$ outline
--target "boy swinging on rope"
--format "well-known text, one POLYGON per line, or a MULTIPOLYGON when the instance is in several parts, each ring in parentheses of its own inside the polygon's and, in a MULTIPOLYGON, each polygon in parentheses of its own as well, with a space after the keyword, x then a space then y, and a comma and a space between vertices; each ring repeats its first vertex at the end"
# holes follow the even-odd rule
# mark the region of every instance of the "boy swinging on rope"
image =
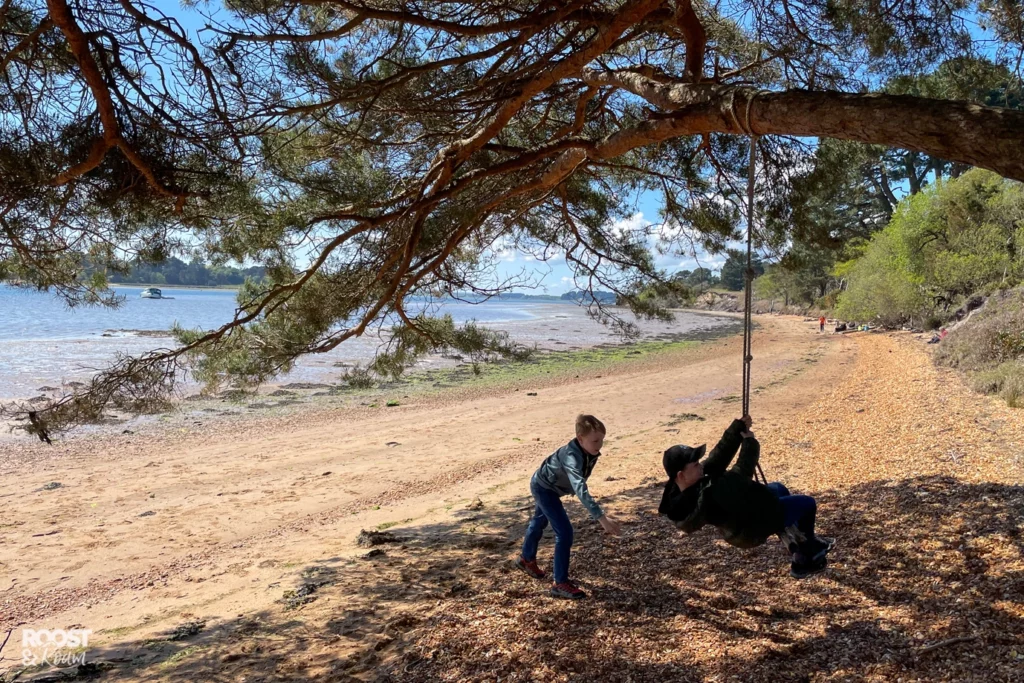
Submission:
POLYGON ((802 579, 827 567, 827 554, 834 544, 832 539, 814 536, 816 502, 811 496, 791 494, 782 483, 762 484, 753 479, 759 458, 759 444, 751 430, 752 420, 748 415, 732 422, 706 460, 699 462, 706 452, 706 444, 695 448, 677 444, 664 452, 663 464, 668 476, 659 510, 686 533, 694 533, 708 523, 720 529, 726 542, 741 549, 761 546, 772 534, 778 534, 792 553, 791 576, 802 579), (733 468, 727 469, 738 450, 739 457, 733 468))

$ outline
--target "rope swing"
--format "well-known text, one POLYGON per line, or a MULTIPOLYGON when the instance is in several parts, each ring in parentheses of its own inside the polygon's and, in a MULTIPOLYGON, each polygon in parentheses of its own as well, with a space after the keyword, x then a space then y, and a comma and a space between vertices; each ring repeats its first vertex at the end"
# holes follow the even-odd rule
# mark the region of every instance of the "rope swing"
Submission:
POLYGON ((756 168, 755 169, 757 136, 750 135, 750 153, 748 177, 746 218, 747 219, 746 255, 744 306, 743 362, 742 377, 742 412, 744 416, 749 415, 751 386, 752 336, 752 284, 754 272, 752 266, 752 243, 754 215, 754 199, 756 168))
MULTIPOLYGON (((748 174, 746 215, 747 223, 745 284, 744 299, 742 387, 742 416, 749 416, 750 408, 752 348, 752 284, 754 277, 752 262, 752 247, 755 217, 754 202, 756 179, 756 153, 759 136, 753 131, 750 120, 751 108, 754 100, 760 93, 748 92, 744 117, 741 121, 736 112, 735 91, 730 96, 728 110, 737 128, 749 137, 750 144, 748 174)), ((767 480, 758 462, 757 471, 763 482, 767 485, 767 480)))
MULTIPOLYGON (((750 414, 752 347, 752 286, 754 275, 752 264, 752 240, 754 229, 754 199, 756 176, 756 153, 758 137, 749 130, 749 101, 748 99, 747 116, 747 126, 750 139, 750 150, 747 193, 747 223, 744 310, 742 385, 742 413, 744 417, 750 414)), ((759 463, 756 469, 765 485, 767 480, 759 463)))

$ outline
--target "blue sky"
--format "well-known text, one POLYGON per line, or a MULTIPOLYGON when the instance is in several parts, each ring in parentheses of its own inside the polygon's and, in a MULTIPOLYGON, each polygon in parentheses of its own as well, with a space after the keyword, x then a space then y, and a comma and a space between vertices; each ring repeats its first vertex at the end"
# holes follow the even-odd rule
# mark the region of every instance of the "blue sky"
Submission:
MULTIPOLYGON (((573 282, 572 272, 563 257, 545 262, 538 262, 532 256, 512 250, 496 252, 498 260, 497 273, 498 279, 507 279, 525 271, 531 273, 540 282, 539 289, 541 293, 558 295, 586 285, 573 282)), ((699 251, 696 259, 689 255, 659 254, 653 248, 655 237, 649 239, 657 267, 670 273, 680 270, 693 270, 699 266, 717 271, 725 260, 725 254, 711 256, 699 251)), ((654 193, 647 193, 639 198, 636 211, 628 218, 617 221, 611 226, 612 230, 639 231, 659 222, 660 196, 654 193)))

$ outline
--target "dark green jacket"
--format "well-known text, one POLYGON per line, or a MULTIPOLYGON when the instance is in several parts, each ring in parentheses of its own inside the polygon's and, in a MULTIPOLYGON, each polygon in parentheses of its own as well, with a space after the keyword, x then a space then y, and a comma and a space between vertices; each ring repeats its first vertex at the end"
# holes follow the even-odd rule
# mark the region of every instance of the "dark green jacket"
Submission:
POLYGON ((753 479, 759 456, 759 443, 753 437, 744 439, 740 434, 746 429, 743 421, 735 420, 724 433, 721 439, 704 462, 704 478, 680 492, 672 473, 664 491, 659 512, 668 516, 678 528, 690 534, 709 524, 719 528, 727 542, 736 547, 749 548, 763 544, 769 536, 782 532, 783 510, 777 496, 768 488, 753 479), (727 469, 736 455, 737 449, 741 449, 735 465, 727 469))
POLYGON ((588 489, 587 482, 600 455, 589 455, 575 438, 567 444, 550 455, 541 465, 533 476, 533 480, 540 486, 556 493, 559 497, 575 493, 578 498, 593 519, 598 519, 604 515, 601 508, 593 498, 588 489))

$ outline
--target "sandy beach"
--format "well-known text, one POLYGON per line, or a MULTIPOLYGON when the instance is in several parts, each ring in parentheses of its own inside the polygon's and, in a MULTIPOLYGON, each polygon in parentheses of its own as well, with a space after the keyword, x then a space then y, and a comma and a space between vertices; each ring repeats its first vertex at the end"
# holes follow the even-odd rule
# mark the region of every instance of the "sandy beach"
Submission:
MULTIPOLYGON (((1018 412, 969 391, 956 376, 935 370, 922 343, 911 335, 818 335, 813 324, 797 318, 760 317, 755 352, 753 412, 768 477, 819 497, 821 529, 841 539, 830 572, 798 586, 789 578, 783 550, 774 542, 748 553, 731 549, 708 532, 685 538, 653 514, 661 490, 661 452, 671 444, 713 442, 738 410, 740 338, 671 345, 448 389, 405 393, 397 406, 355 400, 228 420, 158 423, 131 433, 98 433, 48 446, 23 441, 0 444, 0 636, 14 629, 0 672, 20 650, 19 629, 85 627, 93 632, 86 661, 107 680, 243 681, 326 680, 564 681, 763 680, 799 680, 1008 681, 1021 672, 1024 631, 1021 525, 1024 428, 1018 412), (590 488, 627 527, 622 539, 603 537, 574 501, 567 506, 578 527, 574 571, 593 599, 571 605, 544 598, 544 585, 508 569, 529 514, 528 478, 542 458, 571 438, 573 417, 584 410, 605 419, 610 434, 590 488), (394 535, 372 549, 356 544, 362 530, 394 535), (575 648, 562 647, 562 633, 571 633, 575 648), (965 639, 924 650, 951 637, 965 639)), ((550 540, 541 557, 550 563, 550 540)))

